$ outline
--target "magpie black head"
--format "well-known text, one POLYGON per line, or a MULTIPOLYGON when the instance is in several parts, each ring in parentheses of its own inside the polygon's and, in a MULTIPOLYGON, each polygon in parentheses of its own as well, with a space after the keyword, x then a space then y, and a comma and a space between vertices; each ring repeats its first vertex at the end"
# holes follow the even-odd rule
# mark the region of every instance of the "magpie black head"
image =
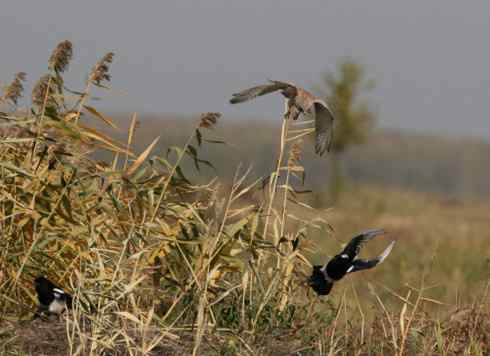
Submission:
POLYGON ((71 309, 72 305, 72 296, 68 294, 49 280, 44 277, 37 277, 35 280, 35 287, 40 305, 40 310, 56 314, 60 314, 67 308, 71 309))

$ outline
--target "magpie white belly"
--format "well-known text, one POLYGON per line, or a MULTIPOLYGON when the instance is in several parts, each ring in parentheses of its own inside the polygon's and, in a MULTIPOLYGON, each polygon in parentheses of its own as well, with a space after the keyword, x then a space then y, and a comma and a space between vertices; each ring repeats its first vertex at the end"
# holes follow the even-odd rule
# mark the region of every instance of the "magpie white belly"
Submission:
POLYGON ((66 307, 66 303, 64 301, 60 301, 55 299, 49 306, 49 312, 53 313, 60 314, 63 312, 66 307))

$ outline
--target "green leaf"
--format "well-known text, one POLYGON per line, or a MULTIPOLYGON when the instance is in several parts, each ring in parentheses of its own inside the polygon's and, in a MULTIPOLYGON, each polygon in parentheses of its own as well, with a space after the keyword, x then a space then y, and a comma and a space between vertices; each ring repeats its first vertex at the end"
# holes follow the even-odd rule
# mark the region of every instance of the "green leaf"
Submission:
POLYGON ((196 135, 196 139, 199 147, 200 146, 202 145, 202 135, 199 130, 200 129, 196 129, 195 131, 196 135))
POLYGON ((183 172, 180 166, 178 166, 175 168, 175 172, 176 172, 178 177, 186 183, 189 184, 191 184, 191 182, 187 179, 183 173, 183 172))
POLYGON ((199 162, 198 158, 197 157, 198 154, 196 149, 191 145, 188 145, 186 153, 193 159, 194 164, 197 171, 200 171, 199 162))
POLYGON ((202 140, 209 143, 220 144, 225 144, 226 146, 226 142, 224 141, 218 140, 214 140, 204 139, 202 140))

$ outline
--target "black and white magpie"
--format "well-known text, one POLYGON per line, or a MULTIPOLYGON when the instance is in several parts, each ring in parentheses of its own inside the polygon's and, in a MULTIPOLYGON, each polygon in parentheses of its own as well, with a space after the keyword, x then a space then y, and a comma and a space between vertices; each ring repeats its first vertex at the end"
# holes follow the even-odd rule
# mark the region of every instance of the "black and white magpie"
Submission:
POLYGON ((381 263, 390 253, 396 241, 391 242, 381 255, 373 259, 367 260, 356 258, 360 251, 362 244, 370 240, 376 236, 384 234, 384 230, 380 229, 374 229, 365 231, 353 237, 341 253, 335 256, 324 266, 317 265, 313 266, 313 271, 308 282, 309 286, 319 295, 328 295, 333 287, 334 283, 343 278, 346 274, 366 269, 372 268, 381 263))
POLYGON ((72 296, 67 293, 53 283, 49 280, 43 277, 37 277, 35 280, 35 287, 40 305, 38 311, 38 312, 45 312, 53 314, 60 314, 66 309, 72 309, 72 296))

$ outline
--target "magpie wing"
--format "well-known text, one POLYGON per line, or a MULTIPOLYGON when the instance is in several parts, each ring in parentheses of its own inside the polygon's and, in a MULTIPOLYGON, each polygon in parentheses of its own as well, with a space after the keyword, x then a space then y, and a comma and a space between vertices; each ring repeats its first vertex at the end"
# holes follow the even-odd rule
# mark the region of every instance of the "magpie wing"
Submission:
POLYGON ((395 241, 392 241, 388 246, 383 252, 382 254, 377 257, 373 259, 368 260, 360 259, 354 260, 353 263, 352 267, 348 270, 348 273, 350 273, 358 271, 372 268, 381 263, 382 263, 391 252, 395 244, 395 241))
POLYGON ((355 258, 359 253, 361 248, 364 243, 370 240, 374 237, 378 235, 384 234, 384 229, 373 229, 364 231, 352 238, 352 239, 347 245, 341 253, 342 254, 347 254, 351 260, 355 258))

